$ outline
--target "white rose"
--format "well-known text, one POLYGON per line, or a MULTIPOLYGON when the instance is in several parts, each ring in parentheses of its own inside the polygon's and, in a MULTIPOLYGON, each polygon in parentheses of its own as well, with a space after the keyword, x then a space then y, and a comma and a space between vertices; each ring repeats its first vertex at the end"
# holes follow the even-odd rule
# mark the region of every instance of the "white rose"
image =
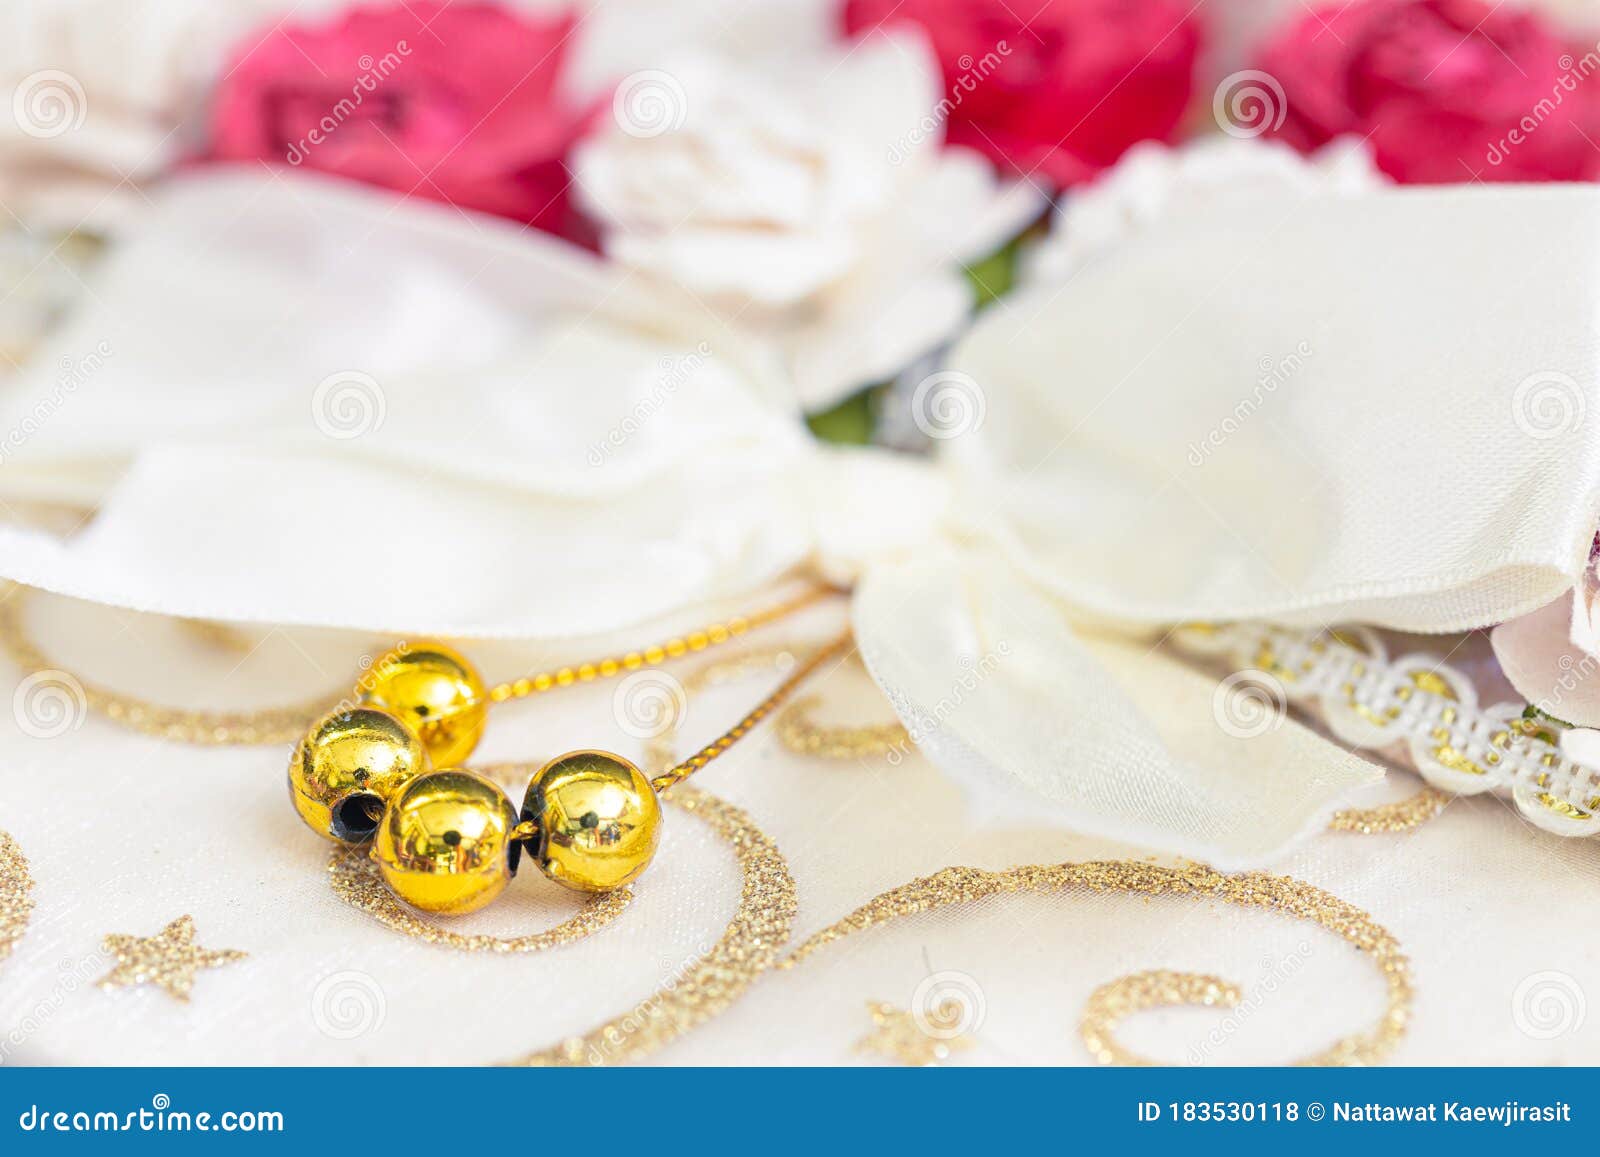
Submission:
POLYGON ((1027 281, 1058 283, 1158 220, 1185 212, 1202 211, 1219 200, 1259 199, 1264 201, 1317 195, 1356 196, 1382 186, 1388 180, 1376 169, 1366 144, 1352 137, 1336 141, 1309 158, 1280 142, 1218 135, 1176 149, 1154 142, 1139 143, 1097 181, 1066 199, 1054 216, 1049 234, 1029 251, 1023 267, 1027 281))
POLYGON ((1001 246, 1039 211, 1043 200, 1030 188, 1001 188, 986 161, 965 150, 942 150, 941 84, 936 62, 920 34, 877 35, 845 52, 810 57, 793 66, 745 67, 724 59, 700 57, 633 74, 618 86, 609 123, 577 151, 575 172, 582 202, 601 225, 603 246, 611 258, 682 290, 780 344, 788 359, 803 405, 819 409, 866 384, 889 377, 957 332, 973 304, 961 267, 1001 246))
POLYGON ((7 6, 0 18, 0 203, 31 229, 106 231, 142 200, 140 188, 167 168, 204 132, 199 114, 206 79, 219 65, 232 39, 267 12, 287 5, 267 0, 40 0, 7 6))

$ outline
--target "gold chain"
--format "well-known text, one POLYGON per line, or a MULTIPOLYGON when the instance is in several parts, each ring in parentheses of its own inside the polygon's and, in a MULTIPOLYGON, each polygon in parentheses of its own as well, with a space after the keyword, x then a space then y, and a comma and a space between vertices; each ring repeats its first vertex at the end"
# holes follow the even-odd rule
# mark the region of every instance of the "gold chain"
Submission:
MULTIPOLYGON (((27 675, 47 675, 80 692, 83 705, 124 726, 164 739, 200 745, 288 744, 299 740, 315 720, 339 701, 331 692, 299 705, 251 710, 199 710, 170 707, 101 687, 54 663, 26 632, 22 613, 28 588, 16 584, 0 592, 0 646, 27 675)), ((699 652, 797 612, 838 591, 832 586, 818 585, 779 603, 744 616, 738 616, 624 655, 537 673, 489 689, 490 701, 497 703, 660 664, 691 652, 699 652)))
POLYGON ((846 631, 798 665, 780 685, 748 714, 720 737, 690 757, 652 778, 651 783, 658 792, 664 791, 687 778, 724 753, 790 696, 801 683, 826 662, 843 654, 851 644, 851 634, 846 631))
POLYGON ((836 592, 836 587, 819 585, 783 602, 745 616, 736 616, 649 647, 618 656, 533 674, 492 687, 488 692, 491 702, 499 703, 581 683, 586 683, 657 665, 692 652, 699 652, 741 636, 753 629, 789 616, 836 592))

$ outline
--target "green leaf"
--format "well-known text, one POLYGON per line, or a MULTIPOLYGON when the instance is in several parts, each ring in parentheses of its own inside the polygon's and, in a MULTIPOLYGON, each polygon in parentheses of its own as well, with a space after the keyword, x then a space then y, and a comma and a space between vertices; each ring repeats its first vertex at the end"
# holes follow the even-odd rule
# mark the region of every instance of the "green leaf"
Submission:
POLYGON ((965 272, 974 290, 977 310, 983 309, 1011 290, 1015 284, 1018 246, 1018 242, 1014 240, 996 252, 966 268, 965 272))
POLYGON ((861 390, 830 409, 807 416, 807 423, 812 433, 821 440, 843 444, 862 445, 870 443, 874 425, 873 395, 879 387, 873 386, 861 390))

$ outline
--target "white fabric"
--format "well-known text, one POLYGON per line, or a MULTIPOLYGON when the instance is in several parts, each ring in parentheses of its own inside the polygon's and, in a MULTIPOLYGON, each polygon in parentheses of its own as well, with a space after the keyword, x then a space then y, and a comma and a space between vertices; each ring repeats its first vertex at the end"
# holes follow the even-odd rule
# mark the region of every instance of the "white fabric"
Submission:
POLYGON ((801 508, 805 443, 765 354, 706 318, 665 311, 576 249, 536 234, 314 179, 287 183, 239 172, 201 176, 174 186, 137 239, 111 252, 96 282, 95 303, 64 326, 21 378, 0 390, 1 496, 101 506, 94 522, 67 542, 22 528, 0 530, 5 573, 28 583, 141 609, 251 621, 531 637, 595 633, 767 582, 809 554, 810 530, 796 518, 767 515, 801 508))
POLYGON ((964 784, 977 817, 1031 823, 1048 814, 1067 827, 1209 860, 1223 869, 1258 864, 1325 824, 1338 799, 1383 775, 1364 759, 1338 750, 1290 720, 1229 732, 1218 715, 1215 680, 1164 655, 1154 643, 1075 636, 1060 606, 1041 596, 1002 563, 934 558, 871 571, 855 599, 856 638, 866 663, 920 749, 964 784), (1094 775, 1060 774, 1082 761, 1095 768, 1094 775))
POLYGON ((1113 619, 1152 624, 1190 619, 1270 618, 1313 624, 1352 619, 1423 632, 1489 626, 1566 593, 1587 559, 1600 511, 1600 190, 1586 186, 1390 190, 1363 196, 1291 197, 1269 208, 1255 199, 1174 215, 1059 286, 1040 285, 984 316, 953 359, 987 396, 987 420, 973 434, 947 443, 978 528, 994 534, 1030 575, 1071 602, 1113 619))
POLYGON ((1097 258, 1112 253, 1144 229, 1166 227, 1173 217, 1213 211, 1218 204, 1253 205, 1268 213, 1282 213, 1299 199, 1331 195, 1358 196, 1373 192, 1388 182, 1376 167, 1369 148, 1361 138, 1345 137, 1306 157, 1283 142, 1217 134, 1174 148, 1150 140, 1134 145, 1113 168, 1061 201, 1048 235, 1025 252, 1022 271, 1025 282, 1064 282, 1097 258))

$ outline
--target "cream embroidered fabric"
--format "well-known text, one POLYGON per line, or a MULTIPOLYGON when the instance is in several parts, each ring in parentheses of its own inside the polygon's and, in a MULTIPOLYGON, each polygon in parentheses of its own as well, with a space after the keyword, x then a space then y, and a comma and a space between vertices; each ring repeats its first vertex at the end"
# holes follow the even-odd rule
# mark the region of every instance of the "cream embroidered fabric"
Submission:
MULTIPOLYGON (((1221 204, 1136 236, 1061 286, 1043 285, 988 315, 953 358, 985 402, 984 421, 946 442, 942 465, 818 449, 801 432, 771 349, 705 315, 670 306, 551 240, 342 187, 237 174, 179 181, 98 273, 92 297, 0 397, 0 427, 27 435, 7 442, 0 496, 17 508, 100 505, 95 518, 64 537, 20 525, 0 529, 0 575, 92 601, 40 609, 52 656, 118 686, 183 706, 283 703, 341 685, 361 648, 397 631, 465 636, 497 678, 744 605, 805 563, 861 585, 850 613, 879 690, 862 679, 842 704, 870 721, 896 710, 926 754, 838 767, 756 747, 707 776, 768 824, 801 878, 801 934, 914 875, 966 859, 993 867, 1089 855, 1094 837, 1236 865, 1295 866, 1394 922, 1444 886, 1471 845, 1475 872, 1579 872, 1589 852, 1533 836, 1491 800, 1458 805, 1386 861, 1321 827, 1378 769, 1292 722, 1247 740, 1219 729, 1212 681, 1151 646, 1159 633, 1108 635, 1194 617, 1356 618, 1427 631, 1480 625, 1552 599, 1576 575, 1596 523, 1594 428, 1550 407, 1596 412, 1597 195, 1582 189, 1377 193, 1240 214, 1221 204), (204 655, 150 610, 260 624, 244 654, 204 655)), ((92 721, 47 740, 0 720, 10 774, 0 778, 0 815, 35 863, 41 914, 11 963, 0 1020, 40 1022, 17 1047, 37 1059, 484 1060, 517 1056, 628 1010, 721 934, 739 885, 724 845, 695 817, 675 813, 659 871, 603 940, 548 957, 482 960, 481 983, 457 995, 460 961, 359 918, 328 891, 324 853, 283 804, 281 750, 173 748, 92 721), (61 992, 107 931, 148 935, 188 910, 202 945, 253 953, 197 981, 224 1004, 204 1016, 129 993, 110 1020, 100 993, 61 992), (373 981, 389 1018, 348 1038, 320 1024, 349 971, 373 981), (445 994, 477 1036, 419 1041, 413 1027, 445 994)), ((1075 990, 1045 1011, 1008 1005, 1003 927, 1021 918, 1053 977, 1071 953, 1031 912, 1107 917, 1120 929, 1132 901, 1012 899, 970 925, 944 913, 926 927, 961 927, 958 960, 914 960, 924 935, 913 920, 876 940, 923 975, 946 967, 994 976, 995 1059, 1074 1059, 1075 990)), ((783 1016, 763 1023, 755 1000, 728 1013, 722 1044, 683 1041, 675 1058, 839 1060, 867 999, 900 999, 895 972, 848 969, 824 1031, 788 977, 761 981, 783 1016)), ((1577 969, 1524 904, 1494 928, 1526 927, 1528 944, 1473 976, 1487 1054, 1550 1060, 1569 1040, 1507 1033, 1505 1008, 1525 976, 1577 969)), ((497 721, 485 758, 531 758, 615 738, 606 691, 497 721)), ((1247 984, 1303 934, 1237 915, 1196 961, 1247 984)), ((1335 981, 1347 954, 1312 936, 1306 969, 1342 995, 1317 1005, 1304 1030, 1354 1031, 1377 1014, 1347 1007, 1379 982, 1335 981)), ((551 926, 571 910, 536 884, 480 924, 509 935, 551 926)), ((1164 907, 1152 944, 1169 956, 1201 913, 1164 907)), ((1431 916, 1393 930, 1450 951, 1459 943, 1431 916)), ((1465 1046, 1454 1027, 1420 1046, 1422 1060, 1465 1046)), ((841 963, 871 957, 867 935, 828 951, 841 963)), ((691 739, 724 721, 709 707, 690 720, 691 739)))
MULTIPOLYGON (((646 1014, 654 991, 677 982, 732 918, 740 887, 732 850, 698 819, 671 808, 661 855, 625 912, 590 939, 536 955, 469 955, 404 938, 333 897, 325 843, 302 829, 284 801, 282 748, 187 748, 132 734, 94 717, 50 740, 26 735, 0 710, 0 816, 30 861, 37 910, 0 974, 0 1042, 5 1063, 485 1063, 514 1058, 619 1016, 646 1014), (111 968, 98 947, 106 932, 151 935, 183 913, 193 914, 200 946, 249 952, 248 959, 199 974, 188 1006, 149 986, 102 993, 92 983, 111 968)), ((852 1048, 870 1030, 869 999, 915 1008, 919 993, 973 993, 972 1047, 954 1054, 951 1064, 1089 1063, 1075 1030, 1090 990, 1129 972, 1158 967, 1217 973, 1243 990, 1240 1009, 1174 1009, 1137 1015, 1118 1030, 1125 1045, 1176 1063, 1279 1063, 1371 1026, 1383 1007, 1382 978, 1362 956, 1323 929, 1276 914, 1175 899, 1078 893, 1015 894, 899 920, 827 947, 794 970, 766 973, 728 1010, 646 1060, 662 1063, 894 1063, 852 1048)), ((1593 845, 1538 833, 1505 801, 1479 797, 1452 801, 1438 818, 1410 835, 1322 834, 1275 866, 1370 912, 1411 958, 1417 999, 1393 1063, 1583 1063, 1600 1047, 1593 1007, 1596 934, 1561 901, 1529 903, 1530 894, 1582 896, 1600 885, 1593 845)), ((922 757, 827 762, 792 754, 764 732, 695 783, 742 806, 779 849, 796 881, 799 906, 791 946, 880 892, 953 864, 992 868, 1143 853, 1036 823, 978 826, 965 796, 922 757)), ((248 693, 334 672, 356 641, 321 636, 298 640, 328 670, 320 672, 276 634, 245 663, 144 616, 41 599, 31 620, 55 655, 122 687, 178 700, 208 681, 248 693)), ((525 758, 599 740, 639 753, 614 725, 610 688, 508 709, 490 728, 484 759, 525 758)), ((576 911, 574 898, 526 872, 493 910, 450 924, 452 930, 516 935, 549 928, 576 911)), ((704 740, 772 679, 758 674, 691 699, 682 742, 704 740)), ((824 719, 876 720, 885 709, 865 677, 844 668, 822 684, 824 719)), ((511 674, 510 656, 492 656, 491 676, 511 674)))

